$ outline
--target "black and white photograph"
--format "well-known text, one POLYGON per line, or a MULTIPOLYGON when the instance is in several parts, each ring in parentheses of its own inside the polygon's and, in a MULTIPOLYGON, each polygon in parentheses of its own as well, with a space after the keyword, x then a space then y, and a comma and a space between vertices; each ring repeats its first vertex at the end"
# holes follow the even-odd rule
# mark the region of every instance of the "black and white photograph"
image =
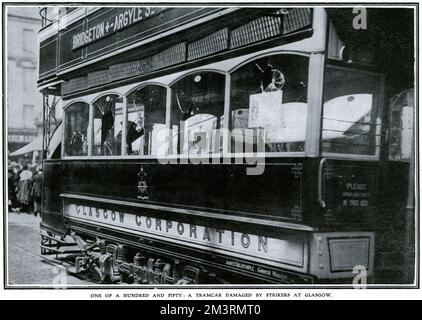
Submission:
POLYGON ((57 2, 2 2, 3 24, 3 263, 3 293, 40 289, 42 294, 69 294, 70 289, 84 289, 86 298, 104 298, 100 290, 132 292, 152 298, 156 288, 162 289, 155 298, 275 298, 301 291, 319 289, 320 297, 335 297, 343 288, 354 294, 380 289, 419 289, 419 160, 418 93, 419 3, 383 3, 213 2, 141 2, 57 2))

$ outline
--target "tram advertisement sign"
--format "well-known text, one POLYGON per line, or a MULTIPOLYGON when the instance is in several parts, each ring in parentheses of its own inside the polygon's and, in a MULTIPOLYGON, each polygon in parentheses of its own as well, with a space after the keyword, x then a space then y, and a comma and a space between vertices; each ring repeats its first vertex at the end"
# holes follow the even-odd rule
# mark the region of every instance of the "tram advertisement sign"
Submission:
POLYGON ((161 219, 141 214, 135 214, 103 208, 77 204, 65 201, 64 210, 65 217, 69 219, 101 226, 105 228, 129 232, 161 240, 165 239, 169 242, 207 250, 253 261, 263 262, 269 265, 287 268, 297 271, 303 271, 307 264, 307 248, 302 238, 286 237, 282 239, 269 237, 248 232, 241 232, 224 229, 218 229, 205 226, 170 220, 161 219))
POLYGON ((132 7, 130 8, 124 8, 113 15, 99 21, 92 25, 88 25, 86 30, 74 34, 72 38, 73 43, 72 46, 72 50, 74 50, 119 31, 134 24, 138 23, 160 13, 164 9, 157 7, 132 7))

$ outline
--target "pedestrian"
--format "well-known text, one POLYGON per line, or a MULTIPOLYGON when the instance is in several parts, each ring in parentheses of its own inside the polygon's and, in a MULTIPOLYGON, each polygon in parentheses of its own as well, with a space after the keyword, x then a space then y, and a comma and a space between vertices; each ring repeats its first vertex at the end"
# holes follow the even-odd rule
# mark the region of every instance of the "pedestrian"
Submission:
POLYGON ((38 169, 38 165, 36 164, 32 164, 34 165, 31 165, 29 170, 33 173, 33 176, 37 173, 38 169))
POLYGON ((34 204, 34 215, 36 216, 41 213, 41 207, 42 187, 42 167, 38 165, 37 169, 37 173, 33 176, 32 181, 33 179, 32 192, 32 196, 34 204))
POLYGON ((13 171, 10 175, 10 182, 9 187, 11 188, 12 196, 12 212, 16 212, 20 210, 19 205, 19 203, 17 199, 17 194, 18 190, 20 169, 19 164, 15 162, 11 162, 11 167, 13 171))
POLYGON ((18 188, 17 199, 20 204, 21 205, 24 212, 28 212, 31 199, 32 182, 32 178, 33 174, 32 173, 29 169, 29 165, 25 165, 22 172, 20 173, 19 178, 20 178, 18 188))
POLYGON ((16 193, 18 185, 18 179, 19 179, 14 170, 14 168, 9 168, 8 171, 8 206, 9 212, 15 210, 17 206, 17 200, 16 193))

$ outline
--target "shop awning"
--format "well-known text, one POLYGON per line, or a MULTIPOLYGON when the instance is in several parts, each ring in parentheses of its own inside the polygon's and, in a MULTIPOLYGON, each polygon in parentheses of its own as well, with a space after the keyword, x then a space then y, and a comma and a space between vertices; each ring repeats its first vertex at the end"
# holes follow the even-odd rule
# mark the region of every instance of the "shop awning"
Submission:
POLYGON ((23 147, 13 152, 9 155, 10 157, 22 155, 28 153, 35 151, 41 151, 42 149, 42 136, 39 136, 34 139, 34 140, 23 147))

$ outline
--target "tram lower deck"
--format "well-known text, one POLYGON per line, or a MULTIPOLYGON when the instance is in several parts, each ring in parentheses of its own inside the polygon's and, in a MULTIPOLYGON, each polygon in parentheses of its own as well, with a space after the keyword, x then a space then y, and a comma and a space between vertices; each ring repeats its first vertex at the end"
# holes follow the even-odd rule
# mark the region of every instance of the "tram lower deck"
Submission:
POLYGON ((44 186, 47 204, 44 208, 42 224, 45 229, 58 235, 71 234, 83 248, 92 248, 86 251, 87 256, 78 261, 80 270, 87 267, 89 259, 104 270, 107 264, 111 269, 102 273, 118 281, 122 278, 139 283, 151 283, 151 277, 161 277, 158 283, 175 283, 179 281, 192 283, 231 282, 235 279, 269 283, 311 283, 337 279, 352 279, 355 266, 364 266, 368 276, 372 276, 374 268, 375 224, 373 212, 375 208, 377 165, 371 162, 364 165, 338 161, 327 164, 319 173, 320 160, 274 159, 266 163, 264 173, 259 176, 245 176, 246 164, 196 165, 189 164, 163 165, 149 161, 125 160, 57 161, 51 160, 44 163, 44 175, 57 177, 44 186), (323 194, 326 205, 323 213, 317 201, 319 174, 323 177, 323 194))

